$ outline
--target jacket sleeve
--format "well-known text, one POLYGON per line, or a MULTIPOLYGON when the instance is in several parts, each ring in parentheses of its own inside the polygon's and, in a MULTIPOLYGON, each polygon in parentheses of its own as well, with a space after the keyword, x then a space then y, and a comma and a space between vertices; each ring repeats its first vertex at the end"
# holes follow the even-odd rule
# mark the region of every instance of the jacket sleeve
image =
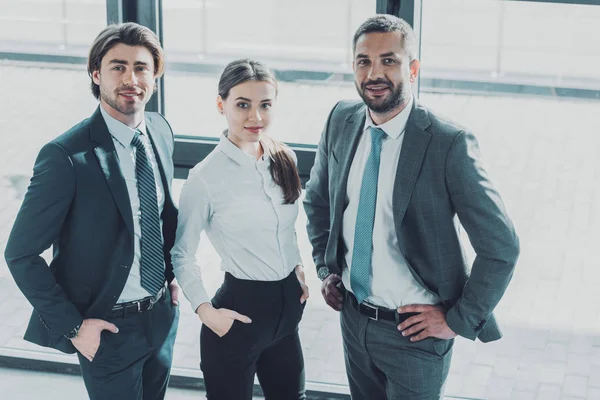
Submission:
POLYGON ((314 262, 317 269, 325 265, 325 255, 330 229, 330 209, 328 165, 329 143, 328 139, 331 119, 339 103, 332 110, 329 116, 319 142, 314 164, 311 170, 309 181, 306 184, 305 198, 303 202, 305 211, 307 215, 307 230, 309 239, 313 249, 312 253, 314 262))
POLYGON ((71 160, 62 147, 55 143, 49 143, 42 148, 36 160, 31 181, 9 237, 5 252, 5 257, 8 267, 18 286, 38 314, 52 337, 60 337, 82 323, 83 319, 76 307, 70 302, 62 288, 58 285, 54 275, 41 254, 55 243, 59 242, 63 223, 69 211, 75 188, 75 177, 71 160))
POLYGON ((465 285, 461 296, 453 307, 447 313, 446 320, 450 328, 459 335, 474 340, 487 321, 503 295, 511 279, 519 254, 519 241, 512 223, 507 215, 503 202, 490 180, 479 157, 478 143, 473 135, 463 131, 456 136, 448 154, 446 166, 446 181, 451 200, 462 225, 465 229, 476 254, 469 279, 465 285))

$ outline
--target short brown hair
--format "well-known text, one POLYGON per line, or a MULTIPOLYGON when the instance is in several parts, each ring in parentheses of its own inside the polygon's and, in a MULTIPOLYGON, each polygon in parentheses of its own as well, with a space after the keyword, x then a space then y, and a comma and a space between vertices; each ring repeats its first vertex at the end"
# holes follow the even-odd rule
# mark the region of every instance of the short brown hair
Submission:
POLYGON ((91 47, 88 59, 88 73, 91 79, 91 89, 93 94, 96 99, 100 100, 100 88, 93 80, 92 73, 97 70, 100 70, 102 59, 111 48, 120 43, 130 46, 145 46, 153 56, 154 64, 154 74, 157 78, 163 75, 164 69, 163 51, 159 39, 153 31, 146 27, 132 22, 119 24, 111 24, 99 33, 91 47))

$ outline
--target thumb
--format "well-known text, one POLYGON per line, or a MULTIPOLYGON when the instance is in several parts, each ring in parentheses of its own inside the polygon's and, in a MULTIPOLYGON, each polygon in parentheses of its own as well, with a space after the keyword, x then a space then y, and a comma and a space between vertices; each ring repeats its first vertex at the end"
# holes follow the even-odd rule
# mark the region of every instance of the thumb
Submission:
POLYGON ((236 312, 234 312, 233 318, 241 322, 246 323, 250 323, 253 321, 247 316, 243 315, 236 312))
POLYGON ((106 321, 104 321, 104 324, 102 328, 103 330, 107 330, 113 333, 118 333, 119 331, 118 327, 112 323, 110 323, 106 321))

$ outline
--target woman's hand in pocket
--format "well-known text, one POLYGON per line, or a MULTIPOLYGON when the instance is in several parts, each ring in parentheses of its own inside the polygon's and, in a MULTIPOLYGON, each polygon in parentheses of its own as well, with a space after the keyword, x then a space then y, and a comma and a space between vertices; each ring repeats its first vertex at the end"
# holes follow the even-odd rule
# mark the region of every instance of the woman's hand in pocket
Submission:
POLYGON ((212 304, 207 302, 200 305, 196 311, 203 324, 204 324, 220 337, 222 337, 228 333, 232 326, 235 320, 237 320, 243 323, 252 323, 251 319, 248 317, 230 309, 222 308, 217 309, 212 306, 212 304))
POLYGON ((304 270, 302 265, 297 265, 295 268, 295 272, 298 280, 300 284, 302 290, 302 294, 300 298, 300 303, 304 304, 309 297, 309 289, 305 282, 305 277, 304 270))

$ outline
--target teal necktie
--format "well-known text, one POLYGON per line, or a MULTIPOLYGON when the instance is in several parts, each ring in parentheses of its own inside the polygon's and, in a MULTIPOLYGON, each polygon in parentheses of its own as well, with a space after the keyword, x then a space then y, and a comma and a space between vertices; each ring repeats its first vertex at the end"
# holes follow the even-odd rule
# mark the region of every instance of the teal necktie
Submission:
POLYGON ((371 150, 364 170, 361 187, 354 237, 351 272, 351 288, 359 303, 369 297, 371 291, 372 271, 373 231, 377 194, 378 181, 382 143, 385 133, 382 129, 370 126, 371 140, 371 150))

